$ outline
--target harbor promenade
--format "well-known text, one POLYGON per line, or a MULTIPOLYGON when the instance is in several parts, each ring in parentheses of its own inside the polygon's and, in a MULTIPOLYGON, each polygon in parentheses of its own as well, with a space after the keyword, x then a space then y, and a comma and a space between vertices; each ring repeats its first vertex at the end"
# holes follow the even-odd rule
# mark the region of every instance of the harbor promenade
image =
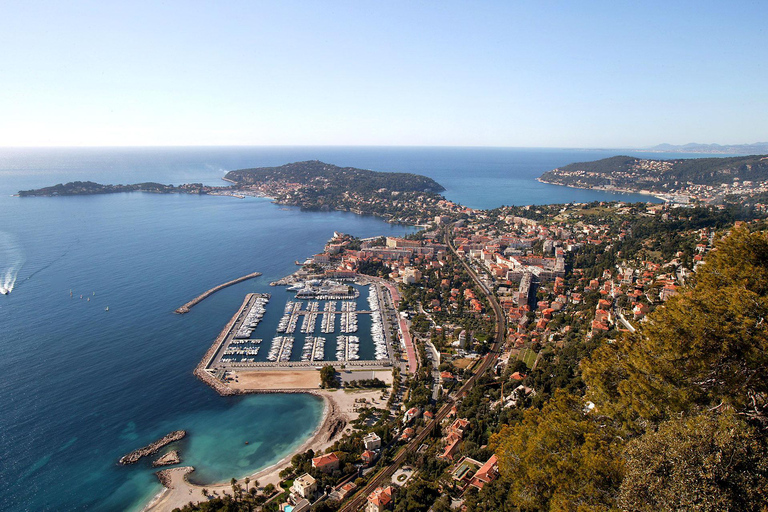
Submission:
MULTIPOLYGON (((408 363, 408 369, 410 374, 415 374, 418 368, 418 360, 416 354, 416 350, 409 331, 407 322, 403 318, 399 318, 398 323, 401 336, 406 349, 406 355, 408 363)), ((379 282, 389 291, 395 311, 401 298, 399 292, 395 286, 391 283, 381 279, 379 282)))

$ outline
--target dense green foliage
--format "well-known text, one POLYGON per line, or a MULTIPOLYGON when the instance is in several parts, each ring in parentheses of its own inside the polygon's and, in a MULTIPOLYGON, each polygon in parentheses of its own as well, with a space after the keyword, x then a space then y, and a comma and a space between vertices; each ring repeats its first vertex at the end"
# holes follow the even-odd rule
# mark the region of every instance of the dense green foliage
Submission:
POLYGON ((768 238, 761 234, 751 234, 745 229, 740 229, 718 246, 697 275, 697 284, 692 290, 672 298, 664 308, 660 308, 643 328, 597 350, 584 366, 584 376, 589 388, 588 395, 603 413, 613 416, 630 429, 642 429, 645 424, 671 418, 695 408, 714 407, 724 404, 756 417, 765 418, 768 405, 768 325, 763 321, 768 314, 768 238))
POLYGON ((320 369, 321 386, 324 388, 336 388, 339 384, 338 380, 336 376, 336 372, 335 368, 331 365, 325 365, 320 369))
POLYGON ((622 473, 622 465, 618 455, 619 449, 613 441, 615 434, 610 427, 585 414, 584 406, 579 398, 559 391, 541 410, 533 408, 527 410, 521 425, 503 428, 492 440, 500 462, 500 471, 510 477, 509 498, 520 511, 557 510, 612 510, 622 473))
POLYGON ((598 348, 576 343, 571 353, 561 350, 550 363, 528 377, 543 380, 536 387, 555 386, 554 397, 525 412, 522 421, 511 421, 492 437, 492 445, 499 457, 502 479, 467 497, 468 511, 487 509, 517 511, 560 510, 648 510, 768 510, 768 362, 768 328, 763 321, 768 313, 768 235, 738 228, 711 253, 696 277, 696 284, 656 310, 636 333, 626 333, 613 340, 603 337, 589 342, 598 348), (561 356, 571 363, 584 356, 575 375, 557 364, 561 356))
POLYGON ((420 480, 408 486, 402 494, 397 497, 396 501, 395 512, 426 512, 439 496, 439 491, 433 483, 420 480))
POLYGON ((730 411, 720 414, 710 412, 671 420, 629 443, 626 453, 626 473, 620 489, 619 505, 623 510, 636 511, 681 510, 716 511, 729 510, 752 511, 764 510, 768 497, 768 489, 765 485, 768 477, 768 448, 765 437, 755 428, 742 421, 730 411))
POLYGON ((58 196, 103 194, 139 191, 157 193, 173 193, 177 192, 200 193, 203 187, 202 184, 190 184, 177 187, 172 185, 165 185, 158 183, 150 182, 127 185, 106 185, 88 181, 83 182, 76 181, 33 190, 19 191, 19 197, 40 196, 58 196))
POLYGON ((635 188, 638 182, 643 182, 643 187, 649 187, 653 190, 662 190, 675 187, 686 182, 699 185, 719 185, 723 183, 730 183, 736 178, 742 181, 763 181, 768 179, 768 159, 764 154, 756 156, 662 160, 647 160, 626 156, 617 156, 595 161, 574 163, 545 173, 540 177, 545 181, 569 185, 579 182, 595 186, 612 184, 619 187, 635 188))

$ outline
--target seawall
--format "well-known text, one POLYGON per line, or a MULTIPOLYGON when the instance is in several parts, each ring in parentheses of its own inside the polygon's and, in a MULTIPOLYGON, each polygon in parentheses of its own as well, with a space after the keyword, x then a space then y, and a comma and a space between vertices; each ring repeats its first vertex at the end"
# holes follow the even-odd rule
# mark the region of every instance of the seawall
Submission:
POLYGON ((212 294, 224 288, 238 283, 262 275, 259 271, 249 274, 227 282, 210 289, 175 310, 175 313, 180 314, 186 314, 194 306, 212 294))

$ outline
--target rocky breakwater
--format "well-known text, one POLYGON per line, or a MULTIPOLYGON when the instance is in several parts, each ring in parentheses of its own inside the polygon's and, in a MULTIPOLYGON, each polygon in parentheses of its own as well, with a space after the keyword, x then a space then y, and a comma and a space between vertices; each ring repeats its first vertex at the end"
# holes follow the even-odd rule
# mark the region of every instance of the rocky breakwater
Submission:
POLYGON ((180 463, 181 459, 178 450, 172 450, 155 460, 152 464, 153 467, 172 465, 180 463))
POLYGON ((186 436, 186 431, 182 430, 174 431, 164 436, 158 440, 146 446, 133 451, 119 459, 119 464, 124 465, 134 464, 143 457, 146 456, 152 455, 158 451, 163 447, 186 436))

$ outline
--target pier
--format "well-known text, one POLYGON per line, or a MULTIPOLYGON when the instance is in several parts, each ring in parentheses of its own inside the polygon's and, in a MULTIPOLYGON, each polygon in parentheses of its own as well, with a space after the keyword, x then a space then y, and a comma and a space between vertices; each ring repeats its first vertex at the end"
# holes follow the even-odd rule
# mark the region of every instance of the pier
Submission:
POLYGON ((230 334, 236 333, 236 324, 241 323, 248 311, 252 306, 259 294, 247 294, 243 303, 239 309, 227 324, 208 350, 194 371, 194 375, 211 386, 221 395, 226 395, 237 394, 237 392, 229 388, 221 381, 219 373, 211 369, 212 363, 218 352, 231 338, 230 334))
POLYGON ((191 308, 214 293, 222 289, 246 280, 263 275, 259 272, 255 272, 224 283, 212 288, 175 310, 175 313, 180 314, 184 314, 190 311, 191 308))

